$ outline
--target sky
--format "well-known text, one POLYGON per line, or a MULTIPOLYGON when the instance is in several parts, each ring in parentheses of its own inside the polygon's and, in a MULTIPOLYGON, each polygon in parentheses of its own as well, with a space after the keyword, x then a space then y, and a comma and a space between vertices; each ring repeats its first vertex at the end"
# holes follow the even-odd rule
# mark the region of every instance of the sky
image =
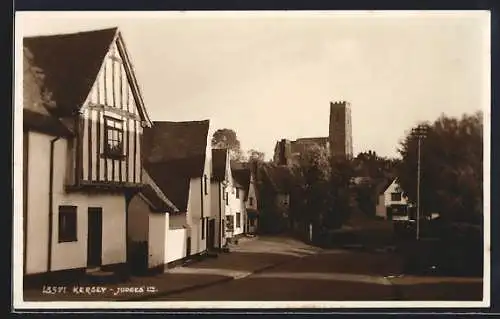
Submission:
POLYGON ((483 110, 489 120, 490 90, 490 28, 489 13, 484 11, 430 12, 283 12, 26 12, 16 13, 16 37, 74 32, 118 26, 121 31, 137 77, 149 115, 153 121, 187 121, 210 119, 211 132, 221 128, 234 129, 244 151, 254 149, 264 152, 267 158, 272 158, 276 141, 283 138, 292 139, 303 137, 328 136, 329 101, 345 100, 351 103, 354 154, 371 149, 381 156, 396 157, 399 143, 411 127, 420 121, 433 121, 443 113, 452 116, 483 110))

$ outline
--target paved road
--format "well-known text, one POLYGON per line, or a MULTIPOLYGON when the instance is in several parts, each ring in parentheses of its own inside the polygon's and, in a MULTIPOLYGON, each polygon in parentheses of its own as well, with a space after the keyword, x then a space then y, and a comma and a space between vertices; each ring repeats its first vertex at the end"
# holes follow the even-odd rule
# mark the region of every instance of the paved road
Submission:
POLYGON ((186 301, 352 301, 424 300, 471 300, 478 301, 482 299, 482 281, 476 278, 450 278, 401 276, 402 259, 394 253, 380 250, 364 251, 360 250, 332 249, 319 251, 305 245, 298 246, 297 242, 283 238, 271 240, 267 238, 250 245, 242 245, 253 259, 259 259, 259 254, 265 254, 266 258, 270 256, 286 255, 289 257, 275 267, 253 274, 245 270, 244 264, 220 267, 181 269, 176 271, 215 274, 223 274, 234 277, 235 280, 203 288, 157 298, 153 300, 186 301))

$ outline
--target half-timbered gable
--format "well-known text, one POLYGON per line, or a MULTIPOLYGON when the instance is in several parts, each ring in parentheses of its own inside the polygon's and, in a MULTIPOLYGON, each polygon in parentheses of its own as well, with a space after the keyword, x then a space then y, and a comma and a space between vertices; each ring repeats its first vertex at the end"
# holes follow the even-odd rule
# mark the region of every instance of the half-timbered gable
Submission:
POLYGON ((143 128, 151 125, 142 100, 141 93, 124 42, 117 28, 66 35, 59 35, 30 38, 25 38, 24 45, 33 53, 35 65, 42 70, 46 79, 45 87, 55 98, 57 102, 54 112, 77 136, 69 143, 68 155, 70 159, 66 179, 67 187, 78 188, 85 186, 126 187, 136 187, 142 185, 141 162, 141 139, 143 128), (57 52, 57 60, 52 56, 57 52))

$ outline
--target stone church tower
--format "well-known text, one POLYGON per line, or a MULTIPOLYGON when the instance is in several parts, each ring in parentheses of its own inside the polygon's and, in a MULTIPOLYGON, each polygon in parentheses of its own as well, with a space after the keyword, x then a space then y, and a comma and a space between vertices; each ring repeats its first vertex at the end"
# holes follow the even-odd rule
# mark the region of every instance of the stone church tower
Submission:
POLYGON ((332 156, 339 156, 351 159, 353 155, 352 133, 351 110, 350 103, 343 101, 338 102, 330 102, 330 110, 329 133, 330 153, 331 151, 332 156))

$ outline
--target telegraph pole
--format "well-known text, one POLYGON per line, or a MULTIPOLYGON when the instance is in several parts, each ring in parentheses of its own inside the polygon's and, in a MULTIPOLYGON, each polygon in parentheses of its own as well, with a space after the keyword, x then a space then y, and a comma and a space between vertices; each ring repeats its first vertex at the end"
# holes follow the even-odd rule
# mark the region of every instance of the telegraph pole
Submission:
POLYGON ((421 136, 418 136, 418 150, 417 173, 417 216, 416 233, 416 237, 417 241, 419 240, 420 230, 420 180, 421 172, 420 174, 421 166, 420 161, 421 155, 420 157, 421 141, 421 136))
POLYGON ((421 211, 420 206, 420 195, 421 173, 421 140, 426 136, 428 127, 425 125, 420 125, 416 128, 412 129, 412 134, 417 137, 418 141, 417 158, 417 213, 416 220, 417 218, 416 225, 416 240, 418 241, 420 238, 420 215, 421 211))

